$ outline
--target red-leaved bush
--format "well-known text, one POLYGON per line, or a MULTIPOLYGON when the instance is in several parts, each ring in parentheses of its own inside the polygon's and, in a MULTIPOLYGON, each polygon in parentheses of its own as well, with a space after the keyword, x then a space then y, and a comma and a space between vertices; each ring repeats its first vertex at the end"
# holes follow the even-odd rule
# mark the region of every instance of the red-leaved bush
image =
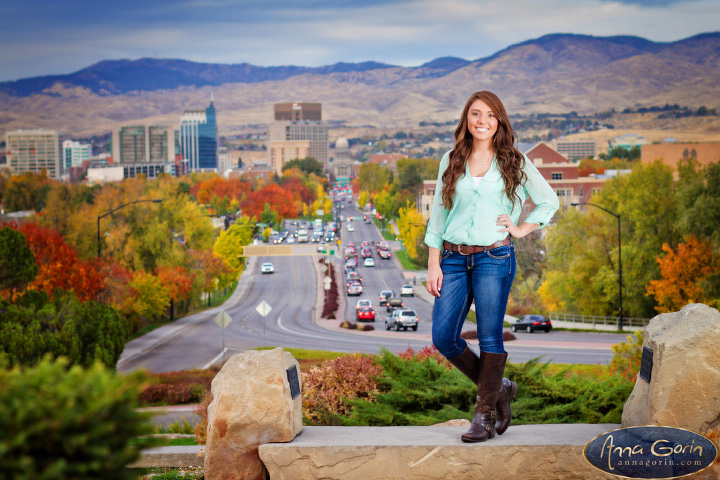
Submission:
POLYGON ((338 288, 336 280, 335 267, 332 262, 325 263, 321 257, 320 263, 324 263, 329 267, 327 272, 331 279, 331 286, 326 296, 322 311, 321 318, 332 319, 336 319, 336 313, 339 307, 338 302, 338 288))
POLYGON ((382 367, 375 363, 373 357, 356 353, 351 355, 340 357, 330 360, 302 375, 303 417, 315 425, 324 425, 333 424, 333 414, 349 415, 352 408, 343 400, 361 398, 373 402, 373 393, 379 393, 379 383, 374 379, 382 373, 382 367))
POLYGON ((432 345, 430 346, 426 346, 416 352, 412 347, 408 346, 407 350, 399 354, 398 357, 406 360, 409 359, 415 359, 422 361, 428 358, 432 358, 436 360, 438 364, 445 366, 446 370, 451 370, 452 366, 448 360, 432 345))
POLYGON ((211 383, 219 369, 214 368, 206 370, 196 370, 169 372, 150 375, 150 383, 141 392, 139 398, 141 405, 170 405, 196 403, 202 401, 206 392, 210 390, 211 383))

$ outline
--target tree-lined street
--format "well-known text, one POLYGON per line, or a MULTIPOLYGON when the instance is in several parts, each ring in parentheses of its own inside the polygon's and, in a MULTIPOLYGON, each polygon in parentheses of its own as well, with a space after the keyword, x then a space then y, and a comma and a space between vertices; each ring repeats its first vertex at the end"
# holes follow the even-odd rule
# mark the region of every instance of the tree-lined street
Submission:
MULTIPOLYGON (((409 346, 416 350, 431 345, 431 328, 432 306, 421 282, 425 272, 417 272, 416 296, 402 297, 406 307, 416 310, 420 320, 417 332, 384 331, 384 320, 388 312, 377 303, 380 290, 391 289, 399 296, 402 284, 413 282, 401 271, 393 250, 391 260, 381 260, 374 249, 375 267, 363 267, 361 261, 357 271, 363 276, 363 294, 358 297, 346 297, 345 290, 344 260, 335 243, 333 259, 338 277, 340 294, 346 298, 341 306, 343 319, 355 322, 355 307, 357 299, 371 299, 376 312, 375 330, 370 332, 347 331, 336 327, 340 320, 318 320, 322 286, 319 256, 258 257, 250 261, 250 266, 243 274, 237 291, 224 305, 184 320, 188 325, 131 360, 121 359, 118 370, 128 371, 143 367, 155 372, 202 368, 222 361, 222 330, 213 320, 219 311, 226 311, 233 320, 225 330, 226 357, 252 348, 271 346, 351 352, 378 353, 382 347, 396 353, 403 351, 409 346), (255 309, 263 300, 273 308, 264 319, 255 309), (260 265, 270 261, 274 266, 274 274, 261 274, 260 265)), ((613 355, 608 346, 625 340, 625 335, 552 331, 548 334, 517 333, 518 340, 505 343, 512 362, 520 362, 541 356, 554 362, 569 363, 607 364, 613 355)), ((350 241, 358 245, 363 241, 379 243, 383 238, 373 223, 366 223, 362 220, 364 213, 351 204, 343 200, 341 240, 341 248, 350 241), (354 226, 354 232, 347 232, 349 222, 354 226)), ((287 221, 290 236, 298 228, 287 221)), ((472 330, 474 326, 468 322, 464 329, 472 330)), ((142 337, 129 343, 143 342, 142 337)))

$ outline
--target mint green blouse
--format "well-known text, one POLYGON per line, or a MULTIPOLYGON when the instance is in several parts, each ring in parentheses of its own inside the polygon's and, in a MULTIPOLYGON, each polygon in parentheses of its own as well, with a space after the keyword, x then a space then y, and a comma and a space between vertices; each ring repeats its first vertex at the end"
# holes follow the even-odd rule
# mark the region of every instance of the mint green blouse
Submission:
POLYGON ((497 216, 507 213, 517 226, 523 204, 529 195, 536 207, 524 221, 528 223, 539 224, 541 228, 548 224, 559 207, 559 201, 557 195, 530 160, 526 156, 524 170, 527 176, 525 184, 518 187, 520 202, 515 199, 515 208, 504 193, 504 182, 497 165, 497 160, 495 156, 489 169, 476 187, 467 166, 465 174, 458 179, 452 210, 447 210, 442 204, 442 175, 448 166, 450 150, 441 159, 431 215, 425 237, 425 243, 430 247, 442 249, 443 240, 458 244, 487 246, 505 238, 509 234, 497 231, 505 227, 496 225, 497 216))

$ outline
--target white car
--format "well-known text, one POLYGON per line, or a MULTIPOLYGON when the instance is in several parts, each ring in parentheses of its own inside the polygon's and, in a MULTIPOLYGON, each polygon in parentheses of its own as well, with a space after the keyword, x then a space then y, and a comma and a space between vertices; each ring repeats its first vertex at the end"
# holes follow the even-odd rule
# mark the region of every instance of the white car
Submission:
POLYGON ((414 296, 414 289, 413 285, 407 284, 406 284, 401 287, 400 295, 403 296, 414 296))
POLYGON ((353 225, 348 223, 347 226, 347 231, 350 232, 354 232, 355 230, 354 226, 353 225))
POLYGON ((363 307, 368 307, 372 308, 373 306, 371 300, 367 299, 359 299, 356 304, 356 310, 357 310, 363 307))
POLYGON ((366 257, 364 261, 364 266, 367 267, 373 267, 375 266, 374 259, 371 257, 366 257))
POLYGON ((268 262, 269 263, 263 263, 261 267, 261 270, 262 274, 266 274, 266 273, 270 274, 274 273, 274 268, 273 264, 268 262))

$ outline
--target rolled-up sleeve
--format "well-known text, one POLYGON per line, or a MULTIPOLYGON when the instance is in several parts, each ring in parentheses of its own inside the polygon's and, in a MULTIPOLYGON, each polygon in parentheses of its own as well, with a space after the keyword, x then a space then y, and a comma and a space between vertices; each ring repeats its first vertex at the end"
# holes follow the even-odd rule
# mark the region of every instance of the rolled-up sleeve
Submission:
POLYGON ((526 223, 539 224, 541 228, 548 224, 559 207, 559 200, 555 192, 531 161, 526 156, 525 168, 524 170, 527 176, 527 180, 524 186, 525 193, 531 198, 536 207, 525 220, 526 223))
POLYGON ((438 175, 435 189, 435 193, 433 201, 431 215, 427 227, 425 238, 425 242, 429 247, 442 249, 443 241, 442 237, 445 232, 448 210, 442 204, 442 176, 449 163, 449 150, 443 157, 440 162, 438 175))

